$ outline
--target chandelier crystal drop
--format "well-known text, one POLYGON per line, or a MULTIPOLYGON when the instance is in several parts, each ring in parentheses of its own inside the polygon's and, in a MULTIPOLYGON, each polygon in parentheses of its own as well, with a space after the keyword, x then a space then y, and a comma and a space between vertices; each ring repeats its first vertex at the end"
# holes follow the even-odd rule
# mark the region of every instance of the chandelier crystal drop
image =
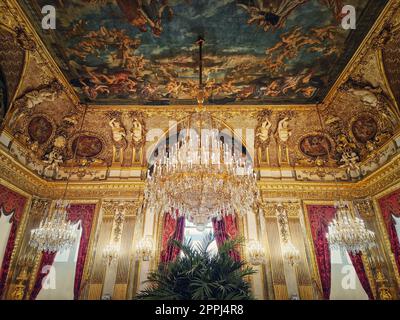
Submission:
POLYGON ((31 230, 31 235, 29 245, 39 251, 51 253, 58 252, 72 247, 76 239, 76 234, 74 226, 71 222, 67 221, 67 213, 68 205, 63 203, 62 201, 58 201, 56 204, 55 210, 53 214, 41 221, 38 228, 31 230))
POLYGON ((375 233, 372 231, 367 229, 364 222, 361 218, 354 216, 354 215, 346 204, 340 202, 336 207, 337 209, 335 219, 329 224, 328 229, 327 238, 331 247, 337 249, 344 249, 354 254, 366 252, 371 248, 375 246, 375 233))

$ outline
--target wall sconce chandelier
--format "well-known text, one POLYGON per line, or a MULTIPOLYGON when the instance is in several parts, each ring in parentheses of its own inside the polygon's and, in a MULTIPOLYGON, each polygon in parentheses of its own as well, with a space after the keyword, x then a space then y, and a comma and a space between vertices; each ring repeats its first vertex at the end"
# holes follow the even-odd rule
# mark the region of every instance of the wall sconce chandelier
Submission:
POLYGON ((292 240, 287 240, 289 241, 284 242, 282 248, 282 250, 283 258, 293 267, 299 264, 301 258, 299 250, 295 247, 291 241, 292 240))
POLYGON ((148 235, 148 236, 143 237, 138 243, 136 247, 136 255, 139 260, 148 261, 150 260, 153 254, 153 251, 154 245, 152 237, 148 235))
POLYGON ((106 265, 110 266, 111 265, 117 261, 119 257, 119 253, 120 249, 119 245, 114 243, 109 243, 104 249, 102 255, 103 261, 106 265))
POLYGON ((255 266, 262 264, 265 262, 265 253, 263 248, 259 241, 255 240, 250 240, 247 245, 248 257, 250 263, 255 266))

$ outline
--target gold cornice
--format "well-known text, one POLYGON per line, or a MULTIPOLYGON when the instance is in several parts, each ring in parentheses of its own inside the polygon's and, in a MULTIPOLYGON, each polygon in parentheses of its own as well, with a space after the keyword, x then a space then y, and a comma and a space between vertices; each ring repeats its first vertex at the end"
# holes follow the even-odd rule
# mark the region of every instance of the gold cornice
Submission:
MULTIPOLYGON (((315 104, 281 104, 283 105, 275 104, 252 105, 248 104, 240 105, 232 104, 216 105, 204 105, 206 111, 213 112, 237 112, 244 111, 248 112, 269 109, 279 112, 280 111, 286 111, 289 109, 295 111, 308 111, 315 110, 315 104)), ((110 105, 104 105, 92 104, 88 107, 93 111, 108 112, 112 110, 116 110, 123 112, 133 111, 154 112, 164 113, 174 111, 180 111, 193 112, 197 110, 198 106, 196 105, 120 105, 116 104, 110 105)))
MULTIPOLYGON (((350 200, 375 195, 389 187, 400 181, 400 153, 393 159, 373 173, 362 180, 357 182, 341 182, 337 183, 324 181, 318 182, 304 182, 291 179, 274 180, 272 179, 263 179, 258 182, 259 187, 262 195, 271 198, 282 198, 323 199, 333 199, 337 198, 338 193, 343 197, 350 200)), ((1 146, 0 151, 0 177, 19 188, 30 194, 46 198, 54 199, 61 196, 65 187, 65 181, 48 181, 39 177, 21 164, 11 156, 1 146)), ((84 198, 95 199, 107 197, 110 198, 121 198, 125 197, 130 198, 137 193, 142 193, 144 189, 144 181, 139 179, 120 179, 101 181, 71 181, 68 188, 67 198, 73 199, 84 198)))

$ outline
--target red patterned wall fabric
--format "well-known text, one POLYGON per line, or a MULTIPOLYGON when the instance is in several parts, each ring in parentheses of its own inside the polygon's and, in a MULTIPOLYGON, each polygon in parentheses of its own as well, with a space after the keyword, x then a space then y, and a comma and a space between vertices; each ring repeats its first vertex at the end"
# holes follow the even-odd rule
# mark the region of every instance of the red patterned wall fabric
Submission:
MULTIPOLYGON (((68 217, 69 221, 76 223, 81 220, 82 233, 81 238, 76 265, 74 285, 74 299, 78 300, 80 295, 83 272, 87 254, 91 231, 95 214, 96 204, 71 204, 68 210, 68 217)), ((45 266, 52 265, 56 255, 55 253, 48 253, 44 252, 42 258, 41 263, 40 263, 33 290, 30 297, 31 300, 35 300, 41 289, 43 280, 48 273, 41 271, 46 270, 45 266)))
POLYGON ((69 207, 68 213, 68 217, 70 221, 75 222, 81 221, 82 234, 79 249, 76 266, 75 278, 74 289, 74 299, 79 300, 82 277, 88 249, 91 231, 92 226, 96 207, 96 204, 74 204, 69 207))
POLYGON ((312 205, 307 205, 307 209, 314 246, 323 292, 323 298, 329 301, 331 286, 331 257, 329 245, 326 235, 328 231, 328 225, 334 218, 336 210, 334 206, 312 205))
POLYGON ((400 190, 398 190, 382 198, 378 201, 384 221, 388 234, 389 240, 391 245, 391 249, 395 257, 396 263, 400 273, 400 245, 399 238, 396 231, 396 223, 393 217, 400 218, 400 190))
POLYGON ((5 287, 6 281, 10 266, 12 253, 14 248, 18 227, 21 220, 27 202, 27 198, 13 191, 2 185, 0 185, 0 207, 6 216, 12 215, 10 222, 12 224, 7 244, 2 263, 0 273, 0 297, 3 295, 5 287))

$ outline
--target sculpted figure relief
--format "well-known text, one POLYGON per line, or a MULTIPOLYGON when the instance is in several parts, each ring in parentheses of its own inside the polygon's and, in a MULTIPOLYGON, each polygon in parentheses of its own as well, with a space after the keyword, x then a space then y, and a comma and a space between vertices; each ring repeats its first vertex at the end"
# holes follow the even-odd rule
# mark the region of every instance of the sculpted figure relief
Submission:
POLYGON ((131 130, 132 134, 132 139, 135 145, 139 144, 142 142, 143 136, 143 127, 140 121, 136 118, 134 118, 133 125, 131 130))
POLYGON ((289 129, 289 124, 290 118, 288 117, 286 117, 279 121, 277 131, 279 139, 282 143, 287 143, 289 139, 292 134, 290 127, 289 129))
POLYGON ((340 89, 342 91, 348 92, 357 97, 366 107, 370 107, 374 111, 376 111, 382 119, 384 121, 393 128, 396 127, 398 117, 395 109, 391 106, 389 101, 391 100, 388 96, 380 86, 374 86, 369 83, 359 79, 354 79, 350 78, 340 89))
POLYGON ((41 90, 34 90, 30 92, 25 95, 26 100, 25 107, 29 109, 31 109, 40 104, 46 101, 53 102, 57 96, 57 92, 48 91, 45 89, 41 90))
POLYGON ((44 102, 54 102, 55 100, 62 91, 62 86, 56 81, 41 89, 36 89, 25 93, 22 97, 15 101, 16 111, 15 111, 9 125, 13 125, 16 127, 16 131, 18 131, 19 121, 24 117, 31 114, 34 108, 44 102))
POLYGON ((364 103, 371 106, 376 107, 378 106, 379 100, 377 95, 378 93, 382 93, 382 89, 378 88, 362 89, 349 88, 349 92, 358 97, 364 103))
POLYGON ((110 127, 111 127, 113 139, 115 143, 119 145, 125 142, 126 135, 126 131, 125 130, 122 126, 120 122, 116 118, 112 118, 109 123, 110 127))
POLYGON ((268 118, 266 118, 258 129, 258 131, 256 135, 258 137, 260 144, 267 144, 269 141, 269 139, 271 131, 271 127, 272 125, 268 118))
POLYGON ((57 151, 53 149, 50 153, 45 156, 46 159, 43 162, 47 164, 44 169, 43 174, 48 177, 57 176, 60 164, 63 163, 63 158, 61 154, 57 151))
POLYGON ((340 162, 341 164, 342 162, 341 168, 346 168, 346 172, 350 175, 351 171, 356 171, 359 176, 361 172, 361 169, 359 165, 359 157, 355 152, 349 151, 345 151, 342 155, 340 162))

